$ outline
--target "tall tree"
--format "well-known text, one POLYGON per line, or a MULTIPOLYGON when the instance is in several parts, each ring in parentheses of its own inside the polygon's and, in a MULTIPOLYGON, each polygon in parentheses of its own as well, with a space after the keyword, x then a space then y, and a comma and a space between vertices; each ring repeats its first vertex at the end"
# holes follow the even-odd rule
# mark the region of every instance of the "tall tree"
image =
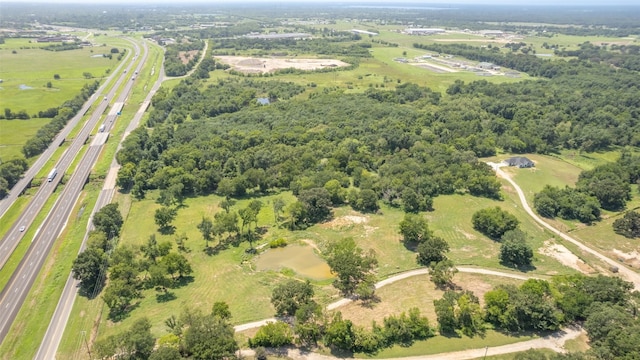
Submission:
POLYGON ((79 254, 77 258, 74 260, 72 270, 74 278, 80 281, 80 287, 84 295, 91 296, 97 289, 101 289, 104 284, 105 277, 103 276, 107 268, 107 264, 106 257, 102 249, 95 247, 88 247, 86 250, 79 254))
POLYGON ((327 262, 331 269, 332 273, 336 274, 337 277, 332 284, 345 295, 351 295, 355 293, 359 286, 368 286, 373 283, 374 276, 373 271, 377 265, 377 260, 373 251, 366 252, 357 246, 352 238, 345 238, 330 245, 327 254, 327 262))
POLYGON ((502 242, 500 249, 500 259, 502 263, 509 266, 522 267, 527 267, 532 264, 533 256, 533 251, 526 241, 526 233, 518 229, 511 230, 504 233, 501 238, 502 242))
POLYGON ((291 279, 277 285, 272 291, 271 302, 276 310, 276 315, 281 316, 291 316, 295 315, 297 310, 305 304, 312 302, 312 300, 314 293, 313 287, 309 281, 303 282, 293 279, 291 279))
POLYGON ((171 224, 177 215, 177 211, 173 208, 163 206, 155 211, 154 218, 155 222, 159 227, 162 232, 166 232, 173 227, 171 224))
POLYGON ((119 236, 123 221, 122 215, 118 209, 118 204, 116 203, 106 205, 95 213, 93 217, 93 223, 97 230, 101 231, 105 233, 109 239, 119 236))
POLYGON ((208 242, 211 241, 214 230, 213 222, 210 218, 206 217, 203 216, 202 220, 201 221, 197 226, 198 229, 201 233, 205 242, 205 247, 208 248, 208 242))

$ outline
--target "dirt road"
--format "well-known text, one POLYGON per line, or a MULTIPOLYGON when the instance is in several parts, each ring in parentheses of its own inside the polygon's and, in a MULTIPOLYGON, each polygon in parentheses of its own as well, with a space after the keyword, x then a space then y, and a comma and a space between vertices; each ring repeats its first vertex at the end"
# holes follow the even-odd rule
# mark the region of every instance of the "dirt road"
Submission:
MULTIPOLYGON (((458 360, 483 358, 485 355, 490 356, 525 351, 531 349, 538 349, 545 348, 553 350, 557 352, 565 352, 564 347, 565 342, 576 338, 585 332, 581 328, 575 327, 563 329, 552 334, 541 338, 510 344, 492 347, 486 347, 474 349, 429 355, 424 355, 381 360, 458 360)), ((297 349, 289 349, 286 356, 295 360, 334 360, 338 359, 337 357, 310 352, 303 352, 297 349)), ((253 350, 242 350, 240 355, 247 356, 255 355, 253 350)), ((354 358, 338 358, 342 360, 350 360, 354 358)))
POLYGON ((629 269, 622 264, 611 259, 570 236, 564 233, 547 223, 536 214, 533 211, 528 204, 524 194, 520 187, 513 181, 509 175, 500 169, 501 164, 487 163, 496 171, 497 175, 508 181, 516 191, 519 197, 521 203, 526 212, 538 223, 555 234, 577 246, 582 250, 593 255, 613 267, 618 268, 618 272, 624 279, 633 283, 636 290, 640 290, 640 274, 637 273, 629 269))

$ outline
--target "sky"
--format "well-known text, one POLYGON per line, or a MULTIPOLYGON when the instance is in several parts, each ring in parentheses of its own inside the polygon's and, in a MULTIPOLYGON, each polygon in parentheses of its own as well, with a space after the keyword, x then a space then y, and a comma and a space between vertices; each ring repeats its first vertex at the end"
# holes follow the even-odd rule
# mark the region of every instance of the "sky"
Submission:
POLYGON ((52 4, 61 3, 106 4, 166 4, 185 5, 189 3, 197 4, 236 3, 258 2, 262 3, 277 2, 286 2, 291 3, 295 2, 308 3, 340 3, 345 4, 368 3, 382 3, 397 4, 398 2, 405 3, 419 4, 423 6, 447 4, 472 4, 477 5, 481 4, 504 5, 544 5, 567 6, 596 6, 639 5, 639 0, 448 0, 434 1, 406 0, 397 1, 389 0, 284 0, 88 0, 0 0, 9 3, 48 3, 52 4))

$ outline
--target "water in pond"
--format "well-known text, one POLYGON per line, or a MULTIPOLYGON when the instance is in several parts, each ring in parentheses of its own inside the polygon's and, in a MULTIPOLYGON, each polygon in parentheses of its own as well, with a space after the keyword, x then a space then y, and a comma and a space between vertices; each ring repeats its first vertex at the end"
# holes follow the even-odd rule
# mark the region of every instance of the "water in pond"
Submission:
POLYGON ((287 268, 291 269, 302 276, 317 280, 323 280, 333 278, 329 267, 324 260, 314 253, 312 247, 304 246, 291 245, 283 248, 269 249, 264 253, 257 257, 255 262, 258 270, 279 270, 283 268, 287 268))

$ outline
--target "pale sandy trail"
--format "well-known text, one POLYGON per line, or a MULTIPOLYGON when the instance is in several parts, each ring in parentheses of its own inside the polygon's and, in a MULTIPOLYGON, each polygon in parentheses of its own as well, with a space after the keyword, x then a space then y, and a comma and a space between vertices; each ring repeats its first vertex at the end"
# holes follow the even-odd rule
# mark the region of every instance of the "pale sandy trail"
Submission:
MULTIPOLYGON (((483 358, 485 355, 490 356, 525 351, 531 349, 540 349, 545 348, 553 350, 557 352, 565 352, 564 345, 566 341, 574 339, 585 332, 580 327, 568 327, 541 338, 505 345, 492 347, 487 347, 444 353, 388 359, 381 360, 458 360, 483 358)), ((342 358, 310 352, 303 352, 298 349, 288 349, 287 356, 295 360, 333 360, 337 359, 350 360, 354 358, 342 358)), ((241 350, 242 356, 251 356, 256 353, 252 350, 241 350)))
MULTIPOLYGON (((538 277, 530 275, 524 275, 480 268, 466 267, 457 267, 459 272, 479 274, 497 276, 521 280, 525 280, 538 277)), ((422 268, 414 270, 406 271, 381 281, 375 284, 376 289, 410 277, 428 274, 428 268, 422 268)), ((270 322, 276 322, 277 318, 270 318, 266 319, 244 324, 237 325, 234 328, 237 332, 259 327, 263 326, 270 322)), ((327 310, 332 310, 345 305, 353 301, 352 299, 344 298, 327 305, 327 310)))
POLYGON ((618 268, 618 273, 626 280, 632 282, 636 290, 640 290, 640 274, 637 273, 629 269, 624 265, 617 262, 602 254, 579 241, 555 228, 547 223, 536 214, 533 211, 528 204, 524 194, 520 187, 512 180, 508 174, 501 170, 499 164, 491 163, 487 163, 496 171, 497 175, 501 177, 510 183, 516 191, 519 197, 521 203, 525 211, 538 223, 553 233, 565 240, 568 241, 577 246, 582 250, 593 255, 613 267, 618 268))

